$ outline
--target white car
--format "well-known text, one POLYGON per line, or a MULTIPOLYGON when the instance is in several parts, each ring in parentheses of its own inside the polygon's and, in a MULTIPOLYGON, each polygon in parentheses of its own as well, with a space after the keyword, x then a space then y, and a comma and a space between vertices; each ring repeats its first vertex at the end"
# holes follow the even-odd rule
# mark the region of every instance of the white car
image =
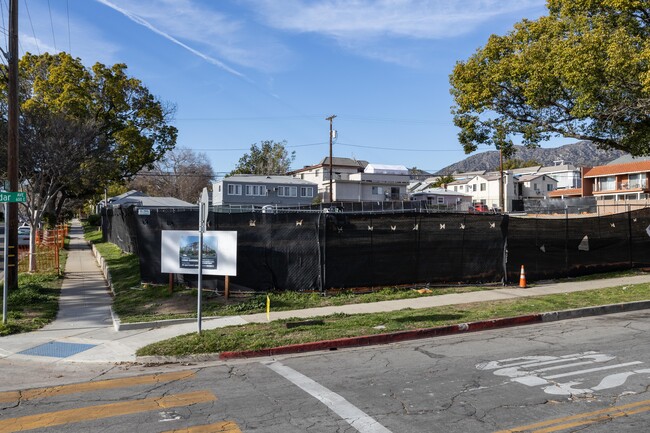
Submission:
POLYGON ((31 229, 28 225, 27 227, 23 226, 18 228, 18 246, 29 246, 30 240, 30 235, 31 229))

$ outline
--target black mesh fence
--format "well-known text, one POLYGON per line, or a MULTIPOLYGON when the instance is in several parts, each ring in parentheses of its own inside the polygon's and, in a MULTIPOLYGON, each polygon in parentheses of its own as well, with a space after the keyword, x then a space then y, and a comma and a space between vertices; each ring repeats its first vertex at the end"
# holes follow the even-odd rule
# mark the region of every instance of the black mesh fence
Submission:
MULTIPOLYGON (((523 264, 529 281, 650 265, 650 209, 597 217, 516 218, 505 215, 483 214, 414 212, 362 213, 340 212, 225 213, 210 212, 207 229, 237 231, 237 275, 230 278, 231 290, 264 292, 269 290, 316 291, 332 288, 373 287, 390 285, 465 282, 516 282, 523 264)), ((104 214, 103 229, 107 240, 139 256, 143 281, 166 283, 169 277, 161 272, 161 230, 198 230, 198 209, 134 208, 110 209, 104 214)), ((223 277, 204 276, 205 287, 217 288, 223 286, 223 277)), ((192 285, 196 276, 177 276, 192 285)))

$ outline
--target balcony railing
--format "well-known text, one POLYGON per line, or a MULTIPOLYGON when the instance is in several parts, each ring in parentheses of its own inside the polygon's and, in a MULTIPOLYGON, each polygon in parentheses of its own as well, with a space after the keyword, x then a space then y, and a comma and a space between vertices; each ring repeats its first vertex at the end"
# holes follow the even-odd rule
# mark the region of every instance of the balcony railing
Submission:
POLYGON ((597 184, 594 185, 594 192, 619 191, 646 189, 647 187, 647 180, 642 181, 628 182, 624 182, 610 183, 601 185, 597 184))

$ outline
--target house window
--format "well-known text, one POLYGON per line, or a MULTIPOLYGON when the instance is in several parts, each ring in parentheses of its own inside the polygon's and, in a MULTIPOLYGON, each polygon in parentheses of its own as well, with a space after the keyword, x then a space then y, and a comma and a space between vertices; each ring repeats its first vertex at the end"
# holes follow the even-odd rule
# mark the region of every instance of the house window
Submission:
POLYGON ((242 185, 236 184, 229 184, 228 187, 228 195, 242 195, 242 185))
POLYGON ((486 191, 486 183, 481 183, 480 186, 480 191, 486 191))
POLYGON ((645 188, 645 175, 640 173, 636 173, 638 174, 630 174, 628 179, 629 183, 629 188, 632 189, 641 188, 645 188))
POLYGON ((372 188, 372 194, 375 195, 383 195, 384 192, 382 187, 374 186, 372 188))
POLYGON ((453 189, 456 193, 458 190, 456 186, 454 186, 453 189))
POLYGON ((279 187, 278 188, 278 196, 287 197, 297 197, 297 187, 293 186, 294 187, 285 186, 281 186, 279 187))
POLYGON ((437 197, 437 203, 440 204, 444 204, 444 197, 437 197))
POLYGON ((598 178, 598 186, 599 186, 598 190, 601 191, 608 191, 615 190, 616 179, 615 176, 606 176, 608 177, 604 177, 598 178))
POLYGON ((263 196, 267 195, 267 191, 265 186, 263 185, 246 185, 245 194, 248 196, 263 196))
POLYGON ((553 185, 551 184, 547 184, 547 191, 549 192, 554 190, 553 185))
POLYGON ((472 190, 473 192, 477 191, 477 185, 475 184, 473 185, 472 186, 472 190))
POLYGON ((218 184, 218 192, 221 192, 222 188, 222 187, 221 183, 219 186, 218 184))
POLYGON ((313 197, 313 188, 311 187, 301 187, 301 197, 313 197))

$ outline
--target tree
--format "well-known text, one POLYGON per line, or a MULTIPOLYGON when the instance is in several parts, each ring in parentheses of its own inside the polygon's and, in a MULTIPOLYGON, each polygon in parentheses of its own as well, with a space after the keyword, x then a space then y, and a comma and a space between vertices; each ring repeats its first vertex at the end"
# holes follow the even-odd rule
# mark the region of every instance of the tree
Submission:
POLYGON ((512 156, 513 136, 520 135, 524 146, 533 147, 555 135, 592 141, 604 148, 619 149, 638 155, 650 154, 650 19, 650 2, 636 0, 548 0, 549 14, 534 21, 522 20, 505 36, 491 36, 485 45, 466 61, 457 63, 450 77, 451 89, 455 104, 452 110, 455 125, 460 128, 459 139, 466 153, 474 152, 479 144, 488 144, 504 151, 504 157, 512 156))
POLYGON ((287 141, 275 142, 271 140, 260 141, 260 145, 252 144, 249 153, 243 155, 240 159, 236 167, 229 175, 240 174, 273 175, 285 175, 290 169, 291 164, 295 158, 295 151, 288 153, 286 149, 287 141))
POLYGON ((206 155, 202 153, 194 153, 191 149, 181 148, 170 151, 159 161, 155 163, 152 169, 143 169, 130 183, 131 189, 136 189, 153 196, 171 196, 192 203, 196 202, 199 198, 203 188, 208 186, 215 179, 215 174, 211 166, 207 161, 206 155))
MULTIPOLYGON (((58 214, 69 197, 88 197, 112 182, 120 182, 131 177, 144 166, 150 165, 175 146, 177 130, 167 123, 174 111, 154 98, 140 81, 126 75, 126 65, 118 64, 108 67, 98 63, 89 69, 66 53, 34 55, 28 53, 19 62, 20 133, 19 168, 20 182, 28 193, 27 216, 32 227, 39 227, 44 212, 58 214)), ((6 168, 6 134, 0 137, 0 154, 6 168)), ((5 126, 7 119, 7 105, 0 102, 0 122, 5 126)), ((6 101, 7 83, 0 80, 0 92, 6 101)), ((6 76, 6 66, 0 66, 0 73, 6 76)))
POLYGON ((435 188, 439 188, 441 187, 445 188, 447 184, 448 184, 455 181, 456 180, 454 176, 452 175, 440 175, 429 187, 435 188))

